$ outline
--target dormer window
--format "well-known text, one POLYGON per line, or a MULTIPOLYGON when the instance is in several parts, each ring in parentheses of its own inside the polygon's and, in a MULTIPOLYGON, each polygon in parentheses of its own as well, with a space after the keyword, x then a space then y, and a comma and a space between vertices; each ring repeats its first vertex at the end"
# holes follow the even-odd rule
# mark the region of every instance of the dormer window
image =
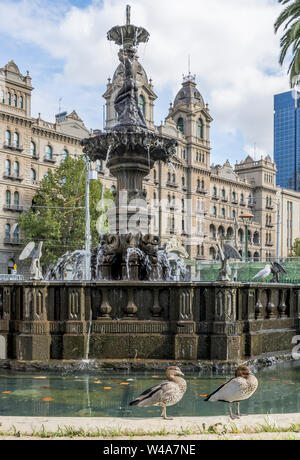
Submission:
POLYGON ((180 117, 177 121, 177 128, 183 135, 184 133, 184 121, 182 117, 180 117))

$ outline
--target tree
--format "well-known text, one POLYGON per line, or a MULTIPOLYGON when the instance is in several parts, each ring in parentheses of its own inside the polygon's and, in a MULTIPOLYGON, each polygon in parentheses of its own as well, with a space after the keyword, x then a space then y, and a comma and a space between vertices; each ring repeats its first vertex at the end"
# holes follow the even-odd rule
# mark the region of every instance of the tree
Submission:
POLYGON ((289 68, 291 86, 293 86, 295 79, 300 73, 300 0, 277 0, 283 5, 289 5, 282 11, 275 24, 275 33, 277 33, 281 26, 285 24, 284 29, 285 32, 280 41, 281 51, 279 62, 282 66, 291 48, 292 54, 292 59, 289 68))
MULTIPOLYGON (((72 252, 77 249, 83 249, 85 245, 85 189, 86 165, 84 159, 67 157, 54 172, 49 171, 42 180, 32 202, 32 207, 20 217, 20 226, 26 241, 43 241, 42 260, 42 266, 47 267, 56 262, 58 258, 68 251, 72 252)), ((96 226, 97 221, 101 215, 102 207, 98 205, 102 197, 102 184, 98 181, 90 181, 90 211, 92 246, 98 246, 99 235, 96 226)), ((112 199, 110 191, 104 191, 103 198, 112 199)))
POLYGON ((300 238, 297 238, 295 241, 290 253, 289 257, 300 257, 300 238))

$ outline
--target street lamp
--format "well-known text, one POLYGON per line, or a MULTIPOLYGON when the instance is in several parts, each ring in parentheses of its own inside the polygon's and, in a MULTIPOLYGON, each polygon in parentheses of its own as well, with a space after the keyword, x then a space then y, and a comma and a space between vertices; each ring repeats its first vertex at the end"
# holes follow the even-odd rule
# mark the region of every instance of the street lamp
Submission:
POLYGON ((251 221, 254 217, 254 215, 250 213, 244 213, 240 215, 240 217, 243 221, 245 225, 245 262, 247 262, 248 256, 248 226, 251 222, 251 221))

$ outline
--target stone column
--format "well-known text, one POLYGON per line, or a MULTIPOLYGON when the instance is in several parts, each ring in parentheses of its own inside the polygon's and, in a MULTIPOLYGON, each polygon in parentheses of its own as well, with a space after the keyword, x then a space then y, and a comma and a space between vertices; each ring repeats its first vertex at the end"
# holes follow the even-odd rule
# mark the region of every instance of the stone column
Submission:
POLYGON ((68 287, 67 292, 67 312, 68 310, 65 333, 63 337, 63 359, 84 359, 86 355, 88 322, 86 321, 85 310, 85 291, 86 287, 85 285, 80 287, 75 285, 68 287))

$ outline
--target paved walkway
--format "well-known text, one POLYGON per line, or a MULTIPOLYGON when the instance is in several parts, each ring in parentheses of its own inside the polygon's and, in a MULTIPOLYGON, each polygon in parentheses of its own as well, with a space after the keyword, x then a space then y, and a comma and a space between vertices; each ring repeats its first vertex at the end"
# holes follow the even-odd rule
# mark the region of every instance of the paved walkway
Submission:
POLYGON ((59 437, 80 439, 98 436, 93 439, 152 439, 159 440, 198 439, 227 438, 242 439, 253 438, 254 433, 256 438, 267 439, 277 439, 281 437, 295 439, 300 439, 300 414, 282 414, 278 415, 251 415, 232 421, 228 416, 206 417, 177 417, 169 421, 158 418, 139 419, 135 418, 85 418, 33 417, 24 417, 0 416, 0 439, 9 438, 8 434, 13 435, 21 439, 34 437, 38 438, 52 436, 56 433, 59 437))

